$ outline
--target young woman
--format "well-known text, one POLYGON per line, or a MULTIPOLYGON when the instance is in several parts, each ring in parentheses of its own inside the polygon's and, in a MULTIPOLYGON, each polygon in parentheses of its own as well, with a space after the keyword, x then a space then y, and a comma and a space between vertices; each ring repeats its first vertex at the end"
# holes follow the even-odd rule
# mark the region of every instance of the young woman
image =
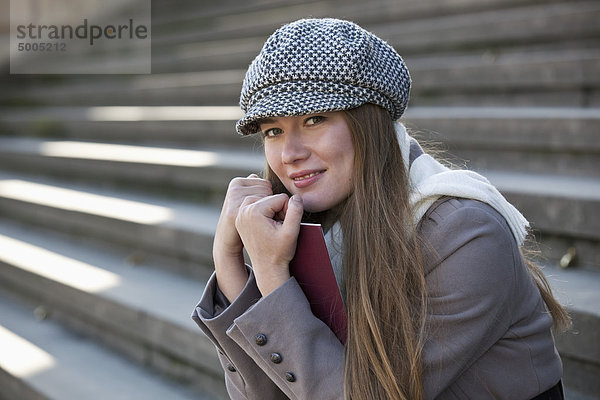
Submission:
POLYGON ((526 235, 527 221, 487 180, 474 172, 448 170, 423 151, 398 121, 409 101, 410 77, 402 58, 385 42, 351 22, 332 19, 305 19, 283 26, 269 38, 245 76, 240 103, 246 114, 237 124, 238 133, 263 135, 267 169, 264 179, 255 175, 230 181, 215 236, 213 251, 215 270, 192 317, 214 343, 224 368, 228 392, 233 399, 534 399, 562 399, 562 366, 551 336, 551 325, 566 326, 569 316, 553 298, 541 272, 523 258, 520 248, 526 235), (348 315, 348 339, 344 345, 310 310, 310 305, 288 267, 294 253, 302 218, 322 222, 332 262, 348 315), (246 249, 253 267, 245 265, 242 250, 246 249))

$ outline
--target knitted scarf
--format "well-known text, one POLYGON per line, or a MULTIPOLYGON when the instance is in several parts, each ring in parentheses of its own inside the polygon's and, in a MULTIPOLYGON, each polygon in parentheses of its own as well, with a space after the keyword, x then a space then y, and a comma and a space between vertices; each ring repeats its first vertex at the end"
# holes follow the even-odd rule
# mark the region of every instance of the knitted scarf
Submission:
POLYGON ((411 141, 417 142, 410 138, 404 126, 396 121, 395 126, 398 141, 400 146, 405 167, 409 171, 410 197, 409 201, 413 211, 414 223, 418 223, 431 205, 442 196, 449 196, 477 200, 488 204, 505 218, 518 244, 522 245, 527 234, 528 222, 520 212, 504 198, 500 192, 483 176, 475 172, 467 170, 452 170, 444 166, 426 153, 421 154, 410 163, 411 141))

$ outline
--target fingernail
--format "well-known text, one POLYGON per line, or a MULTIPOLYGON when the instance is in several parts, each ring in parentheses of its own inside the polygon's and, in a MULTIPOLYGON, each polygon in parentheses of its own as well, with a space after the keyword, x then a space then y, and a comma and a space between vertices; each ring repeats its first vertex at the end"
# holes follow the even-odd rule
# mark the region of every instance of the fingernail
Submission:
POLYGON ((301 203, 302 201, 302 200, 301 196, 295 194, 295 195, 292 196, 291 199, 296 202, 301 203))

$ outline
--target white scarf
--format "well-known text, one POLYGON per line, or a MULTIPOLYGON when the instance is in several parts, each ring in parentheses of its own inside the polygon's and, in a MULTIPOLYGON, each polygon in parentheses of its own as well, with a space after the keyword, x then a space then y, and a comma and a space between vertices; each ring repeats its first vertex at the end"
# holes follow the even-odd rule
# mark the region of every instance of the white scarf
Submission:
MULTIPOLYGON (((477 200, 488 204, 504 217, 512 232, 518 244, 522 245, 527 234, 528 222, 522 214, 502 196, 500 192, 483 176, 472 171, 466 170, 452 170, 444 166, 426 153, 420 155, 410 164, 410 149, 411 139, 402 123, 394 122, 395 128, 404 164, 409 176, 410 194, 409 202, 413 213, 413 221, 416 226, 429 208, 434 203, 441 197, 448 196, 477 200)), ((325 239, 338 284, 341 285, 342 269, 343 236, 339 222, 336 222, 332 228, 325 234, 325 239)))
POLYGON ((409 171, 410 196, 409 200, 413 213, 414 223, 417 224, 432 204, 442 196, 450 196, 477 200, 488 204, 505 218, 518 244, 522 245, 527 234, 528 222, 520 212, 503 197, 500 193, 485 177, 472 171, 466 170, 452 170, 444 166, 427 154, 420 155, 409 166, 410 148, 410 138, 404 126, 400 122, 395 122, 395 128, 406 170, 409 171))

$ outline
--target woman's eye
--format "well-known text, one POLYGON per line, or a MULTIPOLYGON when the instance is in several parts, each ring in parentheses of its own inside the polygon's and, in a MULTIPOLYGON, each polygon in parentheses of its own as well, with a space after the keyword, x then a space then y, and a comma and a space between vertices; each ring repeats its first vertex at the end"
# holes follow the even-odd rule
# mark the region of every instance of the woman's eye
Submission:
POLYGON ((278 135, 282 133, 283 132, 282 129, 278 128, 270 128, 263 131, 263 135, 266 137, 273 137, 278 135))
POLYGON ((319 123, 326 119, 325 118, 325 117, 319 115, 315 116, 312 116, 306 119, 305 122, 306 125, 314 125, 319 123))

